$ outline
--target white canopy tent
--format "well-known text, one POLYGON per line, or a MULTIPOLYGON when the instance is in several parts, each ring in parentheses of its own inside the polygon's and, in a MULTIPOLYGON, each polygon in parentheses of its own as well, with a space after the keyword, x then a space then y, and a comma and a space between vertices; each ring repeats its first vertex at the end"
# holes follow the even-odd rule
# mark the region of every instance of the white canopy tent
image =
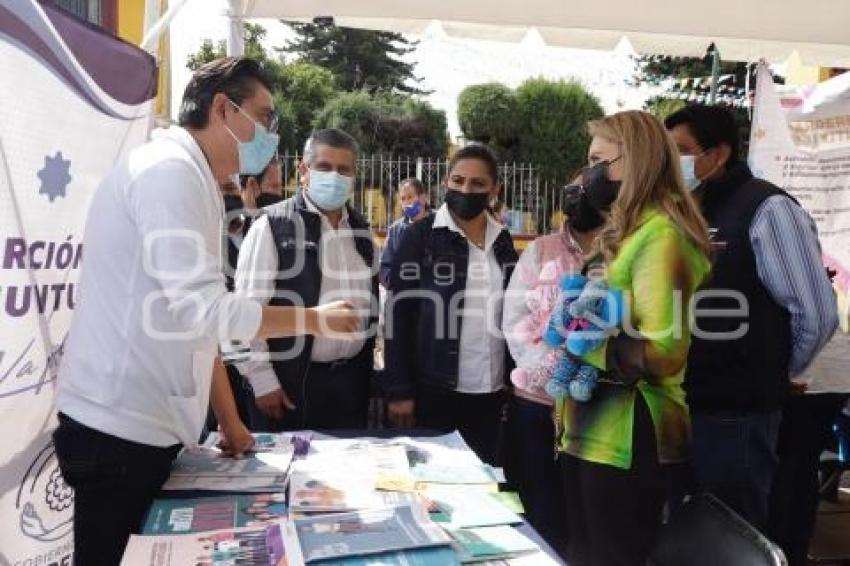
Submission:
POLYGON ((730 60, 784 62, 795 50, 806 64, 833 67, 850 67, 850 0, 711 0, 707 2, 684 3, 676 0, 429 0, 229 0, 231 25, 228 50, 235 55, 242 52, 242 20, 250 18, 277 18, 304 21, 323 16, 332 16, 340 26, 420 34, 436 19, 450 36, 517 42, 535 29, 548 45, 613 50, 625 36, 637 53, 659 53, 678 56, 703 56, 709 44, 714 43, 724 58, 730 60))

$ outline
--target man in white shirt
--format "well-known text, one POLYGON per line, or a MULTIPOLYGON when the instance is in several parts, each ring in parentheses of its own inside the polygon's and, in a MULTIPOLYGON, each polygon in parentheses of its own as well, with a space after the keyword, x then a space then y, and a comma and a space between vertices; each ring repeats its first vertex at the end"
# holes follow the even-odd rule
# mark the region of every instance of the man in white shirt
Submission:
POLYGON ((255 219, 241 247, 235 281, 236 293, 275 305, 295 305, 310 306, 332 300, 346 299, 360 311, 361 332, 354 339, 345 341, 327 338, 287 338, 253 342, 251 360, 236 364, 240 373, 251 381, 259 408, 269 419, 256 427, 271 430, 360 428, 366 425, 373 363, 374 323, 377 318, 377 274, 372 237, 367 221, 347 203, 352 193, 358 153, 357 144, 351 136, 338 129, 315 131, 307 143, 300 169, 302 190, 294 197, 265 208, 264 215, 255 219))
POLYGON ((218 341, 352 330, 354 322, 350 306, 340 303, 316 309, 272 308, 226 292, 222 270, 223 201, 218 186, 238 172, 257 172, 265 166, 277 147, 276 123, 269 84, 256 62, 245 58, 227 58, 210 63, 198 70, 185 91, 178 127, 155 131, 150 142, 136 149, 105 178, 93 197, 84 237, 86 253, 78 303, 59 372, 56 402, 60 424, 54 435, 57 456, 64 479, 75 491, 75 564, 87 566, 119 564, 129 534, 138 531, 147 508, 167 476, 181 445, 196 446, 210 401, 234 452, 245 451, 253 441, 236 416, 223 365, 216 359, 218 341))

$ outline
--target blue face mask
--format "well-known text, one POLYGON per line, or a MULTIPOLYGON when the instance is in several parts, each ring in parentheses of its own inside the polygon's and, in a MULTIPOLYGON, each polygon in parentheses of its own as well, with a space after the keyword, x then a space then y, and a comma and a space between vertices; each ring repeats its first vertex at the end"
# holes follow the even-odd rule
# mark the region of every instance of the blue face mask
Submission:
POLYGON ((695 170, 695 161, 697 156, 689 155, 680 155, 680 161, 684 183, 687 188, 692 191, 701 185, 702 181, 697 176, 695 170))
POLYGON ((342 208, 350 196, 353 184, 353 178, 342 175, 334 171, 319 171, 311 169, 310 174, 308 195, 313 202, 322 210, 334 210, 342 208))
POLYGON ((413 204, 403 207, 402 211, 405 217, 411 220, 420 214, 423 208, 422 201, 416 200, 413 204))
POLYGON ((254 120, 237 105, 232 101, 228 99, 241 115, 245 117, 254 124, 254 136, 249 142, 241 142, 225 124, 225 127, 237 142, 240 172, 241 175, 256 175, 262 172, 276 153, 279 143, 279 135, 271 133, 262 125, 254 120))

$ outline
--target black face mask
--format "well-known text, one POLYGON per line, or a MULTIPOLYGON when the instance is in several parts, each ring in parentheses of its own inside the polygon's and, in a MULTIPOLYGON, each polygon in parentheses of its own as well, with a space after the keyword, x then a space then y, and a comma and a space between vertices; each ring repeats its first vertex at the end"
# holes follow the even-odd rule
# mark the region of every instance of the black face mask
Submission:
POLYGON ((242 199, 239 195, 228 194, 223 196, 224 204, 226 213, 230 213, 234 211, 242 210, 244 207, 242 199))
POLYGON ((490 199, 490 193, 463 193, 459 191, 448 189, 444 200, 449 210, 463 220, 468 221, 478 216, 486 209, 490 199))
POLYGON ((617 159, 607 162, 599 162, 592 166, 585 168, 582 173, 582 182, 584 190, 587 196, 588 203, 599 212, 606 212, 610 210, 611 206, 617 198, 621 185, 621 181, 613 181, 608 178, 608 166, 617 159))
POLYGON ((588 201, 588 197, 584 187, 577 185, 571 185, 564 188, 562 196, 562 210, 568 217, 568 221, 570 228, 580 233, 587 233, 601 226, 605 222, 605 218, 588 201))
POLYGON ((277 203, 283 200, 283 197, 273 193, 261 192, 256 198, 256 204, 258 208, 263 208, 277 203))

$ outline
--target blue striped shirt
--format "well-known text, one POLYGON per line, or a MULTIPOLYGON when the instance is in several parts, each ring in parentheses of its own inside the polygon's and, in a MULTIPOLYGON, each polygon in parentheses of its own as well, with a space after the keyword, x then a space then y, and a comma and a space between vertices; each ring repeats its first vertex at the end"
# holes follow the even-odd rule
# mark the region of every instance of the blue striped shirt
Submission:
POLYGON ((790 312, 792 337, 792 351, 789 368, 789 378, 799 376, 808 366, 834 333, 838 325, 838 312, 836 298, 822 261, 816 225, 806 211, 792 200, 782 195, 775 195, 765 200, 756 212, 750 227, 749 234, 760 280, 776 302, 790 312))

